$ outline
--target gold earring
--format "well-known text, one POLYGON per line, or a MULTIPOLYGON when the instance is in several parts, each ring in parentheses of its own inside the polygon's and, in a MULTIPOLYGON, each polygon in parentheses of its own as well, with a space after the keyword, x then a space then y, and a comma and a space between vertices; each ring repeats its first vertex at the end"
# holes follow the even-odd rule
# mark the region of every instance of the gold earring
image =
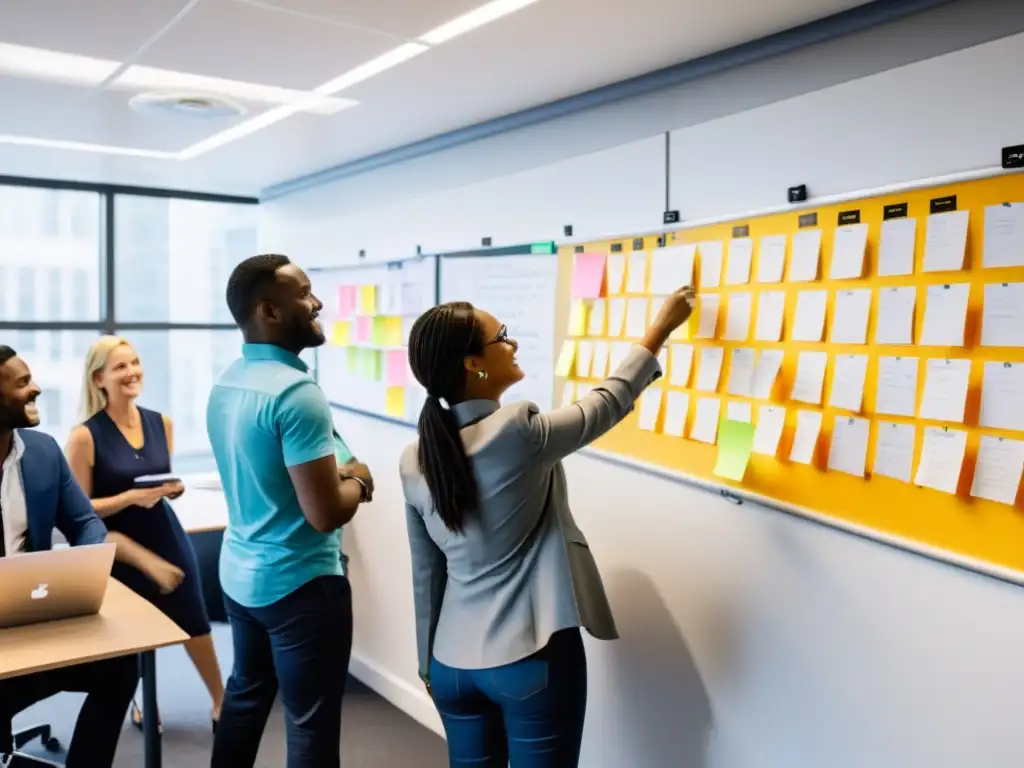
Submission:
POLYGON ((477 371, 477 374, 478 378, 483 380, 488 378, 488 375, 486 371, 477 371))

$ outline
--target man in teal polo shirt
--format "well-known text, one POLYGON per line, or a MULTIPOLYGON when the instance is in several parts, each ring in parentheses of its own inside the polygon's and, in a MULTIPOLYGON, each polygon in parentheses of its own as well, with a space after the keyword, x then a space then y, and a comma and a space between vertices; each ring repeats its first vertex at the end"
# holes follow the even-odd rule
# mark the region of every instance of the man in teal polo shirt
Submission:
POLYGON ((261 255, 245 260, 234 269, 227 286, 227 303, 244 337, 243 358, 229 366, 212 390, 207 411, 207 428, 228 505, 229 519, 220 558, 220 576, 234 643, 235 659, 216 733, 212 767, 248 768, 254 765, 265 723, 279 690, 286 711, 288 767, 339 767, 341 709, 352 640, 351 590, 341 562, 340 529, 372 495, 373 481, 368 469, 356 462, 334 429, 329 404, 298 355, 305 349, 322 345, 326 339, 317 318, 323 304, 313 295, 308 277, 284 255, 261 255))

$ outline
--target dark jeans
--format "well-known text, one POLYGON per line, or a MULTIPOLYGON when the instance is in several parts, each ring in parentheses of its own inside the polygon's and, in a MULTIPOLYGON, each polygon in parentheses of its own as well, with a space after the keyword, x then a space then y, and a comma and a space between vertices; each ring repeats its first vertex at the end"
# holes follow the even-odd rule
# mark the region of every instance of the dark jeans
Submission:
MULTIPOLYGON (((127 710, 138 682, 139 666, 137 656, 127 656, 0 681, 0 717, 7 718, 0 728, 5 731, 11 717, 32 705, 61 692, 85 692, 87 696, 79 713, 66 761, 67 768, 108 768, 112 765, 127 710)), ((10 745, 0 744, 0 753, 10 745)))
POLYGON ((235 657, 214 742, 212 768, 252 768, 269 714, 279 689, 286 714, 287 768, 338 768, 340 761, 341 712, 352 642, 352 607, 350 583, 343 575, 316 578, 274 604, 260 608, 245 608, 224 595, 226 611, 231 626, 235 657))
POLYGON ((447 736, 451 768, 573 768, 578 766, 585 717, 587 693, 587 667, 585 651, 579 629, 557 632, 545 648, 533 655, 508 665, 489 669, 465 670, 448 667, 433 658, 430 669, 430 679, 434 702, 441 716, 447 736))

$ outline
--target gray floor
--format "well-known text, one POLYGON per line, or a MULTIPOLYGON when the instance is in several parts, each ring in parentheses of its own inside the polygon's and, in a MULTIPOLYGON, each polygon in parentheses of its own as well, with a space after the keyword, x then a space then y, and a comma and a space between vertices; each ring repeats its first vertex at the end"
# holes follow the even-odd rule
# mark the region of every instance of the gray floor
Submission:
MULTIPOLYGON (((445 742, 441 738, 421 726, 352 678, 348 686, 343 719, 342 764, 347 768, 442 768, 447 765, 445 742)), ((211 741, 208 696, 182 648, 160 650, 158 657, 159 698, 164 726, 163 747, 165 768, 200 768, 209 764, 211 741)), ((54 726, 54 734, 67 745, 82 696, 63 694, 27 710, 15 719, 15 727, 47 721, 54 726)), ((283 716, 279 704, 272 714, 264 736, 257 764, 258 768, 280 768, 285 765, 285 749, 283 716)), ((126 723, 115 763, 116 768, 138 768, 143 765, 143 735, 126 723)), ((220 624, 213 630, 219 656, 226 675, 231 666, 231 645, 227 627, 220 624)))

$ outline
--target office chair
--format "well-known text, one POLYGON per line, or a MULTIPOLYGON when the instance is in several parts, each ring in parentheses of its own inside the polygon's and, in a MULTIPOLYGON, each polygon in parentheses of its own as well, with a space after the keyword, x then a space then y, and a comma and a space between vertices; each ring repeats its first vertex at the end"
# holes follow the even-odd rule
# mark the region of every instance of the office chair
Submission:
POLYGON ((22 753, 21 748, 38 737, 46 751, 56 755, 62 752, 62 746, 58 739, 52 736, 52 729, 50 724, 40 724, 19 730, 13 734, 14 753, 5 757, 0 754, 0 765, 9 768, 30 768, 30 766, 61 766, 59 762, 43 759, 22 753))

